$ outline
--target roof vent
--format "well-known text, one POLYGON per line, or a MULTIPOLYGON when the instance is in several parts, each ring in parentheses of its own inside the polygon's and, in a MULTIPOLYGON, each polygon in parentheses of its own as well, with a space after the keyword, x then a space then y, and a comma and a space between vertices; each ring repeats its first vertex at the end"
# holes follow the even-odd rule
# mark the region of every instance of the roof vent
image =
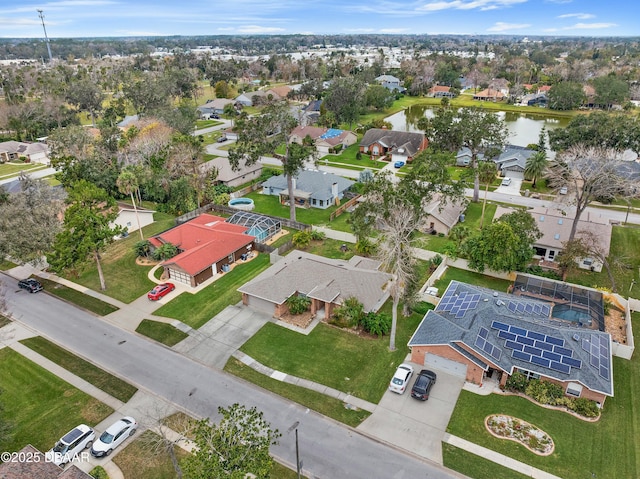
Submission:
POLYGON ((579 339, 580 339, 578 334, 576 333, 575 332, 572 336, 572 339, 575 341, 579 341, 579 339))
POLYGON ((498 292, 493 292, 493 296, 496 297, 498 297, 498 292))
POLYGON ((563 224, 563 219, 558 219, 558 224, 561 225, 563 224))
POLYGON ((558 233, 557 232, 554 236, 555 241, 556 240, 559 240, 560 238, 560 234, 558 233))
POLYGON ((497 300, 496 303, 496 305, 501 306, 505 305, 505 302, 501 300, 497 300))

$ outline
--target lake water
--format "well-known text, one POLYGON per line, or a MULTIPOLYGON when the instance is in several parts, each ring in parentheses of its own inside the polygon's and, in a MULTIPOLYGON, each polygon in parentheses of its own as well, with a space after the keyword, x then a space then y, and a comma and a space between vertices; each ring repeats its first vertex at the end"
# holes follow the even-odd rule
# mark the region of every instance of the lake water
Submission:
MULTIPOLYGON (((530 144, 537 144, 540 132, 544 126, 547 131, 562 127, 566 127, 570 119, 559 119, 546 117, 545 115, 535 115, 522 113, 504 112, 496 112, 497 115, 504 120, 509 133, 508 143, 519 146, 526 146, 530 144)), ((434 116, 434 109, 430 107, 420 106, 413 106, 384 119, 393 125, 392 130, 416 132, 422 132, 417 128, 417 123, 420 118, 425 117, 430 118, 434 116)))

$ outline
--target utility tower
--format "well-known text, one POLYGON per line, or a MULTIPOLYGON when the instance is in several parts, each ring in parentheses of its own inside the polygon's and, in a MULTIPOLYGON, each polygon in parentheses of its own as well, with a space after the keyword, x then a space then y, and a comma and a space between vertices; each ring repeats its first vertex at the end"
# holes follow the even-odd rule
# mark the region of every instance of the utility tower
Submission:
POLYGON ((48 52, 49 60, 51 63, 53 59, 51 51, 50 44, 47 34, 45 25, 44 21, 44 17, 43 10, 41 9, 36 10, 39 14, 39 18, 41 19, 45 37, 45 40, 48 52))

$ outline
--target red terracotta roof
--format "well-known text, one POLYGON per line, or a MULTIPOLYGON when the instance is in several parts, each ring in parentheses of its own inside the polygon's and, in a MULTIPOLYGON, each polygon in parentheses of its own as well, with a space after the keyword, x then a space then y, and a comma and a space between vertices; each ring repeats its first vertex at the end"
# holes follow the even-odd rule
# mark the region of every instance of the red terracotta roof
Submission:
POLYGON ((433 93, 440 92, 448 92, 450 91, 450 87, 448 86, 434 85, 431 89, 430 91, 433 93))
POLYGON ((225 222, 223 218, 207 214, 203 214, 190 221, 149 239, 155 247, 167 242, 171 243, 184 252, 164 262, 163 266, 174 264, 189 274, 194 275, 200 272, 254 241, 255 237, 243 233, 249 228, 225 222))

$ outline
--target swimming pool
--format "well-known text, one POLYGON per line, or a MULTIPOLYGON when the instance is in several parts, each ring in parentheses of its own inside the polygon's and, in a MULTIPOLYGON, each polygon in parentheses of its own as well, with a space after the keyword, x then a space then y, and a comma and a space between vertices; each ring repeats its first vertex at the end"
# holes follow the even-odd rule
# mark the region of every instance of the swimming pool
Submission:
POLYGON ((244 210, 246 211, 250 211, 254 209, 254 201, 249 198, 239 197, 241 198, 236 198, 232 199, 228 202, 228 206, 238 209, 244 210))
POLYGON ((587 325, 591 325, 591 317, 589 313, 585 310, 581 308, 567 304, 563 304, 554 306, 552 312, 552 317, 565 320, 583 324, 587 325))

